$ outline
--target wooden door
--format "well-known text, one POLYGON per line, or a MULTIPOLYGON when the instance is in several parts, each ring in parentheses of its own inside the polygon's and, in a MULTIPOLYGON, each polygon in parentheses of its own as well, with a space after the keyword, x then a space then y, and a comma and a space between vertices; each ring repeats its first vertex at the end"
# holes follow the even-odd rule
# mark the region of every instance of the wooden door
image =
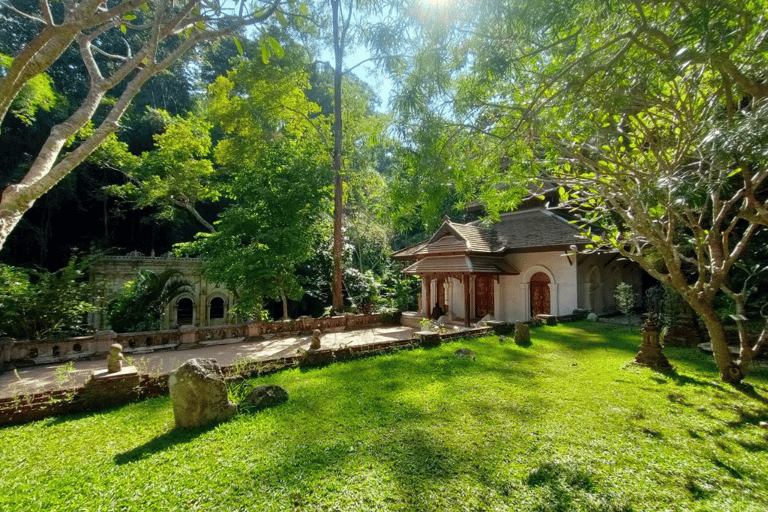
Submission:
POLYGON ((530 284, 530 293, 531 313, 532 317, 541 314, 549 315, 551 310, 550 303, 550 294, 549 285, 550 281, 547 275, 541 272, 538 272, 531 277, 530 284))
POLYGON ((478 318, 482 318, 489 314, 494 316, 494 280, 493 276, 481 275, 476 277, 475 286, 475 316, 478 318))

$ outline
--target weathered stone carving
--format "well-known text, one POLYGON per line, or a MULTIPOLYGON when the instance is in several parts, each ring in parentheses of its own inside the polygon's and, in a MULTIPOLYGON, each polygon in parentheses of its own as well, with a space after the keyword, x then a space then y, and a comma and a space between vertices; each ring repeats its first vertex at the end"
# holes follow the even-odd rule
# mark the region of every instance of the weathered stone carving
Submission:
POLYGON ((642 329, 643 339, 640 349, 635 359, 637 364, 662 371, 669 371, 673 369, 671 364, 662 352, 662 348, 659 341, 659 334, 656 328, 655 322, 649 317, 644 324, 642 329))
POLYGON ((321 348, 321 343, 320 338, 321 332, 319 329, 315 329, 313 332, 310 346, 310 350, 317 350, 321 348))
POLYGON ((109 373, 113 373, 120 372, 122 368, 122 363, 127 362, 126 358, 122 354, 122 345, 115 343, 110 346, 110 352, 108 356, 107 369, 109 373))
POLYGON ((193 428, 229 419, 236 414, 236 405, 228 401, 226 387, 220 367, 214 359, 192 359, 174 371, 169 377, 169 385, 171 398, 173 406, 176 428, 193 428))
POLYGON ((523 322, 516 322, 515 327, 514 342, 519 345, 526 345, 531 343, 530 329, 528 325, 523 322))

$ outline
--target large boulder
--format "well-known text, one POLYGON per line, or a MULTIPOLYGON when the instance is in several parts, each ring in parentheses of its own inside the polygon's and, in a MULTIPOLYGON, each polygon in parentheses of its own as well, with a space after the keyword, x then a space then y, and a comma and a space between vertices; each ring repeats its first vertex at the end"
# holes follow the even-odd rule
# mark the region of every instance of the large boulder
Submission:
POLYGON ((253 389, 243 401, 242 405, 247 408, 253 410, 261 409, 278 405, 287 401, 289 397, 287 391, 282 387, 275 385, 262 385, 253 389))
POLYGON ((174 413, 176 428, 195 428, 222 421, 232 418, 236 413, 236 405, 230 402, 227 397, 227 391, 222 372, 216 360, 199 358, 190 360, 169 375, 169 387, 174 413))

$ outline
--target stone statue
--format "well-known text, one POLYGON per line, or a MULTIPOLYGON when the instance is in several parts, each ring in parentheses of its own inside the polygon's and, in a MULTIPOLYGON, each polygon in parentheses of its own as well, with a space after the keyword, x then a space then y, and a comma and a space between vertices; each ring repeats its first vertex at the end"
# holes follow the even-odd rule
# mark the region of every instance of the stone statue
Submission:
POLYGON ((116 343, 111 345, 110 350, 108 357, 107 367, 108 373, 120 372, 122 368, 122 363, 127 361, 121 352, 123 347, 120 344, 116 343))
POLYGON ((313 332, 310 346, 310 350, 317 350, 321 348, 320 338, 321 332, 319 329, 315 329, 313 332))

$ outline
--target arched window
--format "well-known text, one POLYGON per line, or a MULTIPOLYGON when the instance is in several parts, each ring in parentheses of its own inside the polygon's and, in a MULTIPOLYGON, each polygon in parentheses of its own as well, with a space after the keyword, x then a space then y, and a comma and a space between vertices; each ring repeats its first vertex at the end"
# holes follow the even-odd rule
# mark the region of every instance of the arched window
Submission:
POLYGON ((187 298, 183 298, 178 301, 177 306, 177 324, 182 325, 188 324, 192 324, 194 319, 193 316, 194 307, 192 299, 187 298))
POLYGON ((224 299, 220 297, 215 297, 210 301, 209 312, 209 319, 223 319, 225 314, 224 307, 224 299))

